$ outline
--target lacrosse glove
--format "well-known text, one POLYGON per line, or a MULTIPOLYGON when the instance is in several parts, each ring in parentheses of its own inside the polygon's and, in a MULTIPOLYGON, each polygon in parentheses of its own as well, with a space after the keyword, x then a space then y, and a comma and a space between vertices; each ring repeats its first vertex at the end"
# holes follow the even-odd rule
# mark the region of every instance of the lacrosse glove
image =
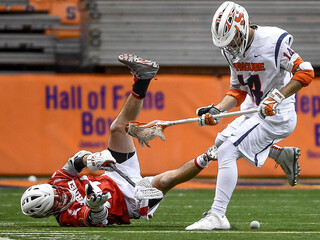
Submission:
POLYGON ((276 109, 279 104, 285 99, 285 97, 279 90, 275 89, 273 91, 268 93, 266 97, 262 101, 259 105, 258 109, 258 113, 260 117, 260 118, 265 119, 266 116, 274 116, 276 113, 276 109))
POLYGON ((108 222, 107 218, 108 216, 108 209, 105 205, 109 197, 108 198, 109 193, 95 193, 93 190, 92 186, 88 183, 85 187, 86 196, 85 199, 85 204, 90 210, 89 219, 92 225, 97 225, 101 224, 106 225, 108 222))
POLYGON ((212 115, 220 114, 222 112, 218 109, 212 104, 212 105, 204 107, 199 108, 196 110, 196 114, 199 116, 201 116, 198 121, 198 125, 200 126, 211 125, 216 125, 220 120, 220 119, 212 117, 212 115))
POLYGON ((110 164, 115 164, 116 162, 109 150, 104 150, 101 152, 99 152, 91 154, 87 157, 87 166, 92 172, 100 170, 110 171, 114 171, 111 168, 107 167, 109 163, 110 164))

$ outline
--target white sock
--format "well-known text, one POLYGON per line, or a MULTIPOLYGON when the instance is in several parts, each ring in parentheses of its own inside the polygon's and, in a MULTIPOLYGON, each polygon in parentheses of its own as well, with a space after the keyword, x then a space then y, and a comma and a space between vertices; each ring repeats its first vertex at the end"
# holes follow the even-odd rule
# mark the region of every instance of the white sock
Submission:
POLYGON ((231 198, 233 192, 236 186, 238 177, 237 160, 239 158, 239 154, 237 147, 234 146, 231 141, 227 140, 218 148, 218 171, 216 187, 215 196, 211 209, 215 212, 222 216, 225 216, 229 202, 231 198))
POLYGON ((198 156, 198 157, 194 159, 194 163, 196 167, 202 170, 204 168, 208 167, 208 166, 210 162, 210 161, 205 153, 202 154, 198 156))
POLYGON ((277 159, 281 152, 282 148, 282 147, 275 145, 274 145, 270 148, 269 157, 275 160, 277 159))

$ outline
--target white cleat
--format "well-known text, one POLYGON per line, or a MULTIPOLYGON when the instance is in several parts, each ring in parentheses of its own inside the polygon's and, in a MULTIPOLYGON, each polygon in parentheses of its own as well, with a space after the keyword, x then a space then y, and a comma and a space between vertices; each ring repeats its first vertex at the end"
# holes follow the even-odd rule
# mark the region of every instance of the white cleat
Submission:
POLYGON ((295 186, 297 184, 300 173, 300 166, 298 162, 299 158, 300 154, 301 155, 300 151, 301 151, 299 148, 295 147, 283 147, 278 157, 275 161, 279 164, 285 173, 288 181, 291 186, 295 186))
POLYGON ((199 230, 230 230, 231 228, 230 224, 226 216, 222 217, 218 214, 210 210, 208 212, 204 213, 201 219, 193 224, 186 227, 186 230, 190 231, 199 230))

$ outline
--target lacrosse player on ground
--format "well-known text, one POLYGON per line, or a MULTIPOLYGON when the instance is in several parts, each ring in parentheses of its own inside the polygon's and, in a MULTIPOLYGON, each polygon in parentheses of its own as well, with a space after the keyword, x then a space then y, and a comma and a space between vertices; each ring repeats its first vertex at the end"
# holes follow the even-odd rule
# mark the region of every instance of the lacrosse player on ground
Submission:
MULTIPOLYGON (((27 189, 21 199, 21 211, 26 215, 37 218, 47 217, 53 214, 60 226, 104 226, 110 224, 130 224, 130 219, 143 218, 147 219, 151 217, 165 194, 176 185, 195 177, 203 167, 199 167, 197 161, 190 160, 178 169, 165 172, 154 177, 142 178, 140 174, 140 166, 132 137, 126 133, 125 128, 127 123, 136 119, 142 107, 144 98, 150 82, 160 68, 156 62, 142 59, 134 55, 128 54, 119 55, 119 61, 123 63, 129 67, 134 77, 134 82, 131 94, 126 101, 122 109, 110 128, 110 136, 108 144, 108 149, 101 152, 93 153, 83 150, 71 157, 63 167, 55 172, 46 184, 38 184, 27 189), (86 167, 92 171, 107 170, 100 176, 79 176, 79 173, 86 167), (108 164, 113 164, 124 173, 135 183, 135 188, 116 172, 112 170, 108 164)), ((210 148, 207 152, 200 155, 199 165, 206 166, 212 159, 216 159, 216 152, 214 148, 210 148)))
MULTIPOLYGON (((237 183, 238 176, 237 159, 244 158, 257 167, 262 167, 269 153, 275 158, 282 152, 284 157, 279 163, 283 168, 283 161, 289 154, 298 155, 298 148, 287 148, 283 149, 275 147, 270 150, 271 146, 290 135, 294 131, 297 121, 294 102, 295 98, 294 94, 303 87, 308 86, 314 77, 314 73, 311 63, 303 61, 299 55, 291 48, 293 37, 285 31, 276 27, 265 27, 250 25, 248 13, 243 7, 232 2, 224 2, 214 14, 211 28, 214 45, 220 48, 230 67, 231 74, 230 89, 222 100, 215 106, 204 107, 197 110, 197 114, 201 117, 199 121, 200 126, 218 124, 218 119, 211 118, 212 114, 223 112, 240 105, 246 99, 245 108, 258 108, 258 113, 239 117, 230 124, 216 137, 215 144, 218 149, 218 174, 214 200, 210 210, 203 215, 202 219, 187 227, 186 230, 199 230, 230 229, 230 224, 226 216, 227 207, 237 183)), ((287 165, 286 174, 291 185, 295 185, 299 174, 298 158, 292 158, 292 163, 287 165)))

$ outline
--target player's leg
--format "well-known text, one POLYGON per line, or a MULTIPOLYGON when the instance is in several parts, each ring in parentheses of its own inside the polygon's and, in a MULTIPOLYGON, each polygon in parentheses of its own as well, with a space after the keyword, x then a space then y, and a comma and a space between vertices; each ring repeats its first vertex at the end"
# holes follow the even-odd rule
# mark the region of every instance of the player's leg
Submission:
POLYGON ((146 94, 149 84, 151 80, 156 74, 159 68, 158 62, 143 59, 135 55, 129 54, 124 54, 119 56, 119 61, 126 65, 130 70, 133 75, 134 83, 132 89, 132 93, 127 99, 122 109, 116 118, 111 125, 110 130, 110 134, 108 148, 118 153, 131 153, 135 151, 134 143, 131 137, 126 133, 125 128, 126 124, 130 121, 135 121, 140 112, 143 104, 143 100, 146 94))
POLYGON ((217 156, 217 147, 213 146, 208 148, 206 152, 198 156, 198 157, 187 162, 179 168, 165 172, 155 176, 152 181, 152 186, 160 190, 165 194, 171 189, 175 186, 179 184, 187 181, 193 178, 213 160, 216 160, 217 156))
POLYGON ((236 162, 239 157, 241 157, 241 154, 231 141, 227 139, 221 145, 218 150, 218 171, 216 187, 215 196, 214 201, 209 211, 205 213, 201 219, 193 224, 187 227, 186 230, 208 230, 227 229, 231 228, 230 224, 226 216, 225 216, 227 208, 233 192, 236 186, 238 177, 237 162, 236 162))
MULTIPOLYGON (((136 119, 140 112, 143 104, 143 100, 148 89, 149 84, 151 80, 156 74, 160 66, 155 61, 145 60, 135 55, 129 54, 124 54, 119 56, 119 61, 128 66, 133 75, 134 81, 132 92, 127 99, 118 115, 111 125, 110 130, 110 135, 108 145, 109 150, 117 162, 116 166, 135 183, 141 180, 140 167, 133 140, 131 136, 125 132, 125 128, 128 122, 136 120, 136 119)), ((128 184, 128 182, 116 172, 107 171, 104 173, 115 181, 122 192, 126 199, 134 199, 134 190, 132 186, 128 184)), ((132 209, 132 206, 128 207, 132 209)))

